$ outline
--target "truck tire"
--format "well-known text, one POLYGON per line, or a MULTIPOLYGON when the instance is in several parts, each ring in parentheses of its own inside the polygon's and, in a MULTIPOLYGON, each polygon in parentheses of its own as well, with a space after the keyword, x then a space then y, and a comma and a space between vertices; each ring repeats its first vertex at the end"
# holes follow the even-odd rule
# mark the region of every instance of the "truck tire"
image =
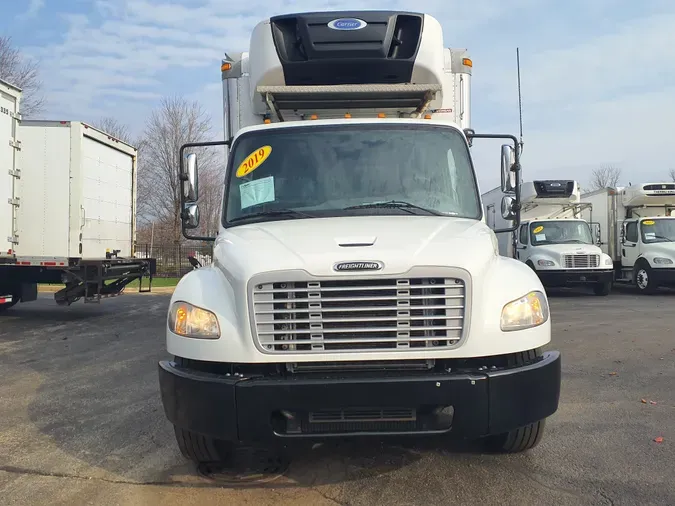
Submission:
POLYGON ((646 261, 642 260, 636 263, 633 270, 633 279, 639 293, 651 295, 655 293, 659 286, 654 281, 653 270, 646 261))
POLYGON ((488 444, 491 450, 502 453, 518 453, 529 450, 537 446, 543 436, 545 425, 545 419, 544 419, 506 433, 489 437, 488 444))
POLYGON ((600 282, 596 283, 593 287, 593 291, 595 295, 602 296, 608 296, 611 290, 612 284, 611 280, 606 282, 600 282))
POLYGON ((175 437, 179 448, 183 456, 197 464, 221 463, 227 460, 231 454, 231 446, 228 442, 217 440, 179 428, 174 426, 175 437))

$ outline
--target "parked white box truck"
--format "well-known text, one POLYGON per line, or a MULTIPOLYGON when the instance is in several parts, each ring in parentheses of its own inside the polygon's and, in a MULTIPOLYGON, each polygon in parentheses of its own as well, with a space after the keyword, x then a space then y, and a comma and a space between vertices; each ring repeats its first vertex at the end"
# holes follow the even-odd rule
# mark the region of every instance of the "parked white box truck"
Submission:
POLYGON ((207 145, 229 146, 221 226, 214 243, 214 263, 186 274, 177 285, 168 310, 166 340, 171 359, 158 363, 162 401, 183 455, 197 462, 223 460, 234 445, 270 444, 338 436, 433 434, 470 438, 484 437, 502 451, 517 452, 534 447, 542 436, 545 419, 557 411, 560 388, 560 353, 542 350, 552 340, 549 308, 544 288, 534 272, 519 261, 499 256, 495 234, 486 226, 469 147, 478 138, 501 138, 510 142, 501 148, 503 190, 514 192, 503 199, 504 215, 518 222, 519 156, 514 135, 478 134, 469 129, 469 86, 472 63, 465 51, 444 48, 441 25, 430 15, 402 12, 360 11, 289 14, 265 20, 253 29, 249 52, 222 61, 226 140, 185 145, 180 150, 184 235, 199 226, 197 155, 185 151, 207 145))
MULTIPOLYGON (((614 274, 612 259, 598 247, 599 235, 599 226, 591 222, 590 204, 582 204, 578 182, 573 180, 539 180, 523 183, 521 187, 521 221, 519 229, 513 232, 498 234, 500 254, 520 260, 536 272, 545 287, 590 286, 596 295, 609 295, 614 274), (581 217, 583 209, 588 209, 588 222, 581 217)), ((500 205, 503 194, 500 187, 483 194, 483 202, 487 223, 493 230, 507 227, 509 223, 496 210, 500 205)))
POLYGON ((607 188, 587 193, 582 196, 582 202, 592 206, 592 219, 600 224, 601 238, 601 246, 604 252, 612 258, 616 274, 616 282, 634 284, 640 293, 652 294, 661 286, 675 286, 675 183, 670 182, 638 184, 626 187, 607 188))
POLYGON ((20 302, 36 300, 38 283, 65 283, 64 288, 55 294, 56 303, 68 305, 82 297, 87 302, 98 302, 103 297, 118 295, 129 282, 151 276, 154 271, 153 259, 133 259, 135 245, 137 154, 136 149, 84 123, 64 121, 21 120, 19 110, 21 91, 3 82, 0 122, 0 135, 10 141, 0 145, 0 159, 8 170, 0 178, 0 224, 2 228, 0 258, 0 311, 20 302))

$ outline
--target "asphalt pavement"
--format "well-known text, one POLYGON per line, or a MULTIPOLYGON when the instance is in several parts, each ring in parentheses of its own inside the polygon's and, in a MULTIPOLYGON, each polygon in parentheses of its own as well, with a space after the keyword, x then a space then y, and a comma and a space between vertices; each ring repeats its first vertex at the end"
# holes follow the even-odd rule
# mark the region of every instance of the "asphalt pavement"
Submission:
POLYGON ((55 306, 51 294, 41 294, 38 301, 10 309, 0 317, 0 505, 15 505, 184 505, 390 505, 578 505, 675 505, 675 293, 641 297, 628 289, 605 297, 565 292, 550 294, 554 332, 551 348, 562 350, 563 384, 559 411, 547 422, 547 431, 540 445, 529 453, 510 456, 483 454, 476 445, 453 446, 442 438, 329 444, 296 451, 283 473, 264 475, 202 475, 180 456, 159 399, 156 362, 165 356, 163 329, 169 294, 129 294, 94 305, 78 303, 68 308, 55 306))

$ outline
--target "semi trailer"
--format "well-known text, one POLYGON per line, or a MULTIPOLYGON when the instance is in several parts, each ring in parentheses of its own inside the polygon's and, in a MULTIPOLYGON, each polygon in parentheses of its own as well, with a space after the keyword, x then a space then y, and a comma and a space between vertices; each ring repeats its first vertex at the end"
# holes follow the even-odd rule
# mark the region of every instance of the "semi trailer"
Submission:
MULTIPOLYGON (((523 183, 521 189, 521 222, 518 230, 511 233, 497 234, 501 255, 518 259, 535 271, 545 287, 590 286, 596 295, 608 295, 611 290, 614 273, 612 260, 599 246, 601 226, 592 220, 592 206, 588 203, 582 203, 580 189, 576 180, 537 180, 523 183), (582 218, 583 211, 587 211, 588 220, 582 218)), ((508 224, 496 210, 504 196, 500 187, 483 195, 483 203, 488 226, 494 229, 504 228, 508 224)))
POLYGON ((137 149, 85 123, 74 121, 22 120, 20 112, 21 90, 5 82, 0 82, 0 138, 5 139, 0 146, 0 158, 3 171, 0 176, 0 312, 20 303, 36 300, 40 283, 65 285, 53 295, 58 305, 68 305, 80 299, 86 302, 100 302, 101 298, 119 295, 131 281, 140 280, 139 291, 149 291, 155 267, 154 259, 135 259, 137 149))
POLYGON ((603 252, 611 257, 615 271, 615 279, 617 283, 632 284, 642 293, 650 294, 656 292, 660 286, 675 286, 675 183, 671 182, 635 184, 628 187, 606 188, 584 194, 581 201, 592 206, 593 219, 600 223, 601 245, 603 252))
POLYGON ((445 48, 441 23, 427 14, 389 11, 343 11, 279 15, 262 21, 253 28, 248 52, 227 55, 221 62, 225 138, 221 141, 185 144, 179 151, 184 237, 215 242, 213 263, 188 273, 178 282, 167 312, 166 345, 170 357, 157 363, 161 398, 182 454, 195 462, 222 461, 239 445, 286 445, 292 442, 335 437, 444 434, 450 437, 481 438, 499 451, 518 452, 533 448, 541 440, 546 419, 557 410, 560 390, 560 352, 542 349, 551 341, 551 322, 545 289, 534 272, 516 259, 500 257, 495 234, 487 227, 469 146, 484 138, 501 139, 502 216, 518 224, 520 156, 515 135, 477 133, 470 128, 470 82, 473 63, 465 49, 445 48), (197 149, 226 145, 227 161, 220 228, 216 237, 192 236, 200 222, 197 149))

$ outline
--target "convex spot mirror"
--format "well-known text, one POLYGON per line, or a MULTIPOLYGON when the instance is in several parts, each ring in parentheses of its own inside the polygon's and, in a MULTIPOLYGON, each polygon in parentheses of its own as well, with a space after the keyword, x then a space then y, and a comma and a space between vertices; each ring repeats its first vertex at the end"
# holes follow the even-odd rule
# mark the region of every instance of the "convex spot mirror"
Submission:
POLYGON ((509 221, 514 220, 516 215, 515 210, 515 199, 512 197, 507 195, 502 198, 501 207, 501 214, 503 219, 509 221))
POLYGON ((199 206, 195 203, 191 203, 186 205, 183 212, 183 219, 185 228, 192 229, 199 228, 200 218, 199 206))

